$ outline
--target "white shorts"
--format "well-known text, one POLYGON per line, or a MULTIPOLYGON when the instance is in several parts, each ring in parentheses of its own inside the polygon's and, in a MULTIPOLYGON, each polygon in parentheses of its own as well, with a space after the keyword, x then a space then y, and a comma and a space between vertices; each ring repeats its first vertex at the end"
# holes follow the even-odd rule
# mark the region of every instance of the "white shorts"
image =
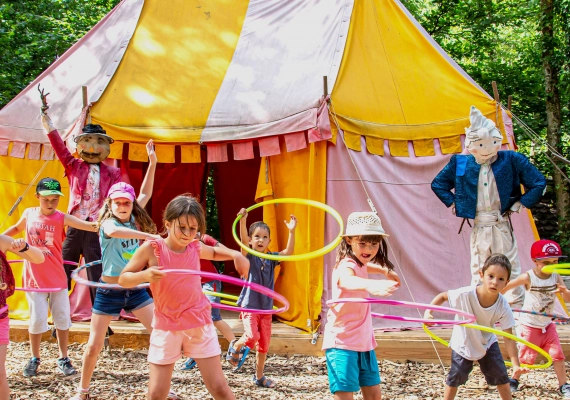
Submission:
POLYGON ((51 311, 52 317, 56 328, 60 330, 68 330, 72 325, 70 315, 70 303, 67 289, 63 289, 57 292, 48 293, 36 292, 26 292, 26 296, 29 306, 30 315, 29 326, 29 333, 34 334, 40 334, 49 330, 48 323, 48 311, 51 311))

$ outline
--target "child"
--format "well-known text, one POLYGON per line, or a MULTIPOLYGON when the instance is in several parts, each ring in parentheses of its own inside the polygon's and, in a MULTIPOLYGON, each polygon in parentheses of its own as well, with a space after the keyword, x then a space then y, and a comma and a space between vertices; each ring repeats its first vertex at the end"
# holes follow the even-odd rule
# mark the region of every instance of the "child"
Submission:
POLYGON ((214 399, 235 399, 223 373, 219 357, 221 353, 217 335, 211 317, 211 304, 202 292, 199 275, 166 273, 160 269, 170 269, 200 271, 200 259, 220 261, 233 259, 237 270, 242 275, 247 275, 250 263, 239 252, 221 247, 210 247, 195 240, 197 232, 205 232, 205 216, 202 206, 193 196, 181 195, 173 199, 167 206, 163 216, 165 230, 168 235, 165 239, 147 241, 137 250, 119 277, 119 285, 129 288, 144 282, 150 282, 155 304, 152 332, 148 357, 150 365, 150 373, 148 399, 164 399, 167 395, 175 362, 181 357, 181 353, 196 360, 205 385, 214 399), (143 271, 148 264, 149 268, 143 271))
MULTIPOLYGON (((525 286, 526 292, 522 309, 542 313, 552 313, 557 293, 561 293, 565 301, 570 301, 570 292, 564 284, 562 278, 559 274, 542 272, 542 268, 548 265, 557 264, 559 258, 564 257, 559 244, 550 240, 541 240, 534 243, 531 247, 531 257, 536 266, 532 269, 507 284, 503 292, 519 286, 525 286)), ((550 317, 521 313, 519 317, 520 331, 518 336, 538 346, 549 353, 553 360, 553 366, 558 380, 559 390, 565 398, 570 398, 570 387, 566 379, 565 359, 556 328, 550 317)), ((537 352, 525 346, 521 346, 519 357, 521 362, 531 365, 535 362, 537 352)), ((510 382, 511 392, 518 391, 520 371, 515 371, 510 382)))
MULTIPOLYGON (((381 400, 380 377, 376 356, 374 349, 377 345, 373 330, 370 304, 348 303, 336 303, 329 308, 324 330, 323 347, 325 351, 330 389, 336 400, 353 399, 353 393, 361 389, 364 400, 381 400)), ((367 298, 370 294, 383 297, 390 296, 399 285, 398 276, 394 273, 392 263, 388 260, 386 243, 383 238, 386 234, 377 215, 371 212, 354 212, 349 215, 347 223, 346 233, 338 249, 336 261, 332 275, 332 299, 349 298, 367 298), (380 273, 385 275, 389 280, 377 280, 367 278, 370 273, 375 274, 380 273)))
MULTIPOLYGON (((507 300, 501 293, 505 288, 510 278, 511 266, 508 258, 504 255, 495 253, 487 258, 480 272, 482 283, 475 287, 470 286, 444 292, 435 297, 431 305, 441 305, 447 300, 451 307, 473 314, 476 318, 476 323, 482 326, 493 327, 499 322, 502 330, 510 334, 515 323, 514 317, 507 300)), ((449 346, 452 350, 451 368, 446 380, 444 400, 451 400, 455 398, 459 386, 465 384, 473 367, 473 362, 477 360, 488 385, 496 385, 501 399, 506 400, 512 399, 507 371, 495 334, 455 325, 452 334, 449 346)), ((505 338, 505 344, 516 375, 525 371, 520 368, 516 345, 513 340, 505 338)), ((431 311, 427 310, 423 316, 427 319, 433 318, 431 311)))
POLYGON ((10 236, 0 235, 0 309, 5 309, 0 315, 0 399, 5 400, 10 399, 10 392, 8 384, 5 365, 7 352, 7 346, 9 342, 9 320, 6 299, 14 293, 15 285, 13 274, 5 255, 8 250, 17 256, 23 258, 27 261, 36 264, 40 264, 44 262, 45 257, 41 250, 28 244, 24 239, 12 239, 10 236))
MULTIPOLYGON (((220 331, 226 340, 231 343, 235 340, 235 336, 230 326, 222 319, 219 308, 212 307, 211 314, 214 325, 218 331, 220 331)), ((212 278, 201 277, 202 289, 207 291, 220 293, 222 289, 222 285, 220 280, 212 280, 212 278)), ((213 262, 209 260, 200 259, 200 268, 202 272, 219 273, 213 262)), ((199 234, 199 240, 203 243, 211 247, 219 246, 225 248, 227 248, 211 236, 205 234, 203 235, 199 234)), ((196 365, 196 361, 194 359, 190 358, 186 360, 182 369, 187 370, 194 368, 196 365)), ((221 301, 221 297, 210 295, 205 295, 211 303, 215 303, 219 304, 221 301)), ((234 367, 237 366, 237 362, 232 363, 233 357, 229 354, 225 357, 234 367)))
MULTIPOLYGON (((117 284, 120 274, 135 251, 139 246, 139 240, 154 239, 161 237, 156 233, 156 226, 144 208, 151 196, 154 176, 154 170, 148 169, 140 196, 135 201, 135 193, 132 186, 124 182, 120 182, 111 186, 107 198, 99 215, 99 233, 102 252, 102 260, 103 272, 101 278, 102 283, 117 284)), ((97 288, 96 294, 93 306, 89 340, 83 358, 81 381, 73 400, 89 399, 89 389, 90 381, 96 365, 98 356, 104 344, 105 335, 113 317, 119 317, 122 310, 132 312, 150 333, 152 329, 151 324, 154 309, 153 300, 145 289, 121 290, 101 288, 97 288)))
POLYGON ((23 287, 27 288, 46 289, 51 288, 56 290, 52 292, 25 292, 30 311, 29 328, 30 348, 32 356, 24 368, 23 375, 27 377, 36 376, 40 362, 40 347, 42 334, 49 330, 48 321, 48 311, 50 311, 57 331, 57 338, 59 350, 58 366, 65 376, 74 375, 76 371, 68 357, 68 348, 69 329, 72 325, 70 315, 70 306, 67 287, 67 278, 63 263, 62 244, 65 237, 64 227, 69 226, 79 230, 96 232, 96 224, 81 220, 69 214, 65 214, 57 209, 62 193, 60 184, 57 180, 47 177, 40 180, 36 187, 36 198, 38 198, 40 207, 29 208, 24 211, 19 221, 4 232, 5 235, 14 236, 25 230, 26 241, 43 252, 46 260, 39 264, 24 261, 23 287))
MULTIPOLYGON (((255 314, 242 312, 241 316, 244 326, 244 335, 238 340, 230 343, 226 358, 234 366, 237 362, 236 371, 242 366, 250 349, 256 346, 256 372, 252 380, 258 387, 275 388, 275 382, 265 377, 263 373, 271 336, 272 314, 255 314), (241 353, 241 358, 236 357, 241 353)), ((268 252, 268 247, 271 241, 269 226, 261 221, 251 224, 248 236, 247 225, 247 211, 242 208, 238 214, 243 216, 240 220, 240 236, 242 243, 261 253, 284 255, 289 255, 293 253, 295 242, 295 230, 297 222, 295 215, 291 215, 289 223, 284 222, 289 230, 289 235, 286 249, 276 253, 268 252)), ((273 290, 275 281, 274 269, 280 262, 257 257, 242 249, 242 254, 247 256, 250 263, 249 275, 243 276, 247 281, 259 284, 273 290)), ((244 287, 241 292, 237 302, 241 307, 253 309, 271 310, 273 306, 273 301, 270 297, 244 287)))

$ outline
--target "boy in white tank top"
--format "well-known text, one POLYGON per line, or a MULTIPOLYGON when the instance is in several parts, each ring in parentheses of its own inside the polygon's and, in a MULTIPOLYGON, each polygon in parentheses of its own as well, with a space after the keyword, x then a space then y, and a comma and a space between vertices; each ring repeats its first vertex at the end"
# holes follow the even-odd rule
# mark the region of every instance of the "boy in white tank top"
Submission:
MULTIPOLYGON (((570 301, 570 292, 564 284, 561 275, 554 273, 546 273, 541 270, 546 266, 558 263, 558 259, 563 257, 559 243, 549 240, 541 240, 534 243, 531 248, 531 257, 536 266, 532 269, 507 284, 502 293, 519 286, 524 286, 526 291, 522 309, 526 311, 551 314, 553 310, 557 293, 560 293, 565 301, 570 301)), ((550 317, 525 313, 521 313, 519 319, 521 337, 547 351, 552 358, 554 369, 558 379, 559 389, 564 398, 570 398, 570 386, 566 379, 565 359, 556 328, 550 317)), ((519 349, 519 358, 521 363, 534 364, 538 352, 522 345, 519 349)), ((519 385, 520 371, 515 371, 510 381, 511 392, 517 391, 519 385)))

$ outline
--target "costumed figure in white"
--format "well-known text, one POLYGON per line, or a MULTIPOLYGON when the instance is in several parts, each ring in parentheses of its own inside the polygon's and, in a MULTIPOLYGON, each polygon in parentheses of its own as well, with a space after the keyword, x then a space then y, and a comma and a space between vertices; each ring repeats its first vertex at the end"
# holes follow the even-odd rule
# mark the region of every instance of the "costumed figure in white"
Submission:
MULTIPOLYGON (((512 265, 511 280, 517 278, 521 272, 517 243, 510 219, 510 214, 521 210, 523 206, 529 208, 539 201, 546 187, 546 179, 529 161, 524 155, 511 150, 499 151, 504 138, 493 121, 483 116, 479 110, 472 106, 470 114, 471 126, 465 130, 465 147, 471 155, 453 155, 449 162, 435 178, 432 183, 432 189, 442 202, 457 216, 465 220, 474 219, 474 224, 470 239, 471 259, 471 283, 476 286, 480 281, 479 271, 487 257, 493 253, 501 253, 508 257, 512 265), (521 184, 526 191, 522 195, 521 184)), ((524 287, 519 287, 507 293, 507 299, 512 306, 520 307, 524 298, 524 287)))

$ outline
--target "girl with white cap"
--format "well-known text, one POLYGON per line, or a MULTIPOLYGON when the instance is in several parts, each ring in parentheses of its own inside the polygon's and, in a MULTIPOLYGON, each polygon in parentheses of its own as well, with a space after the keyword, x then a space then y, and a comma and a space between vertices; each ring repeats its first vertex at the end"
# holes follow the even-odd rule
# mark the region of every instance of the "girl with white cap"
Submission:
MULTIPOLYGON (((362 303, 335 303, 328 311, 324 334, 323 345, 326 355, 329 384, 335 400, 353 399, 353 393, 361 389, 364 400, 381 400, 380 377, 374 348, 377 346, 372 325, 370 304, 362 303)), ((353 212, 348 218, 346 232, 338 249, 337 257, 332 276, 332 299, 349 298, 367 298, 370 294, 383 297, 390 296, 399 285, 399 279, 387 257, 387 248, 384 237, 388 236, 383 229, 378 215, 371 212, 353 212), (385 275, 389 280, 377 280, 368 278, 369 273, 385 275)))

